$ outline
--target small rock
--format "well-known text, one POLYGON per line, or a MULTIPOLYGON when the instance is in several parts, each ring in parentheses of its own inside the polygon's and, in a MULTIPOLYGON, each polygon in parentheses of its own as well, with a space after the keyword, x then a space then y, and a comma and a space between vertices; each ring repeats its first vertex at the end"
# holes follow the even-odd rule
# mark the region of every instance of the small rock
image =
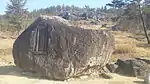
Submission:
POLYGON ((101 77, 105 79, 110 79, 114 78, 110 75, 106 73, 104 73, 100 74, 101 77))
POLYGON ((143 76, 145 75, 145 72, 148 68, 148 64, 141 60, 132 59, 130 60, 126 60, 118 59, 116 64, 119 66, 120 70, 124 71, 123 72, 123 75, 132 76, 132 77, 143 76))
POLYGON ((103 67, 103 71, 107 73, 110 73, 110 71, 107 67, 103 67))
POLYGON ((112 26, 111 29, 112 31, 116 31, 120 30, 120 26, 119 28, 116 24, 115 26, 112 26))
POLYGON ((112 74, 113 73, 114 73, 118 67, 118 65, 114 63, 109 63, 111 64, 107 64, 106 66, 112 74))
POLYGON ((144 80, 145 84, 150 84, 150 70, 146 72, 145 79, 144 80))

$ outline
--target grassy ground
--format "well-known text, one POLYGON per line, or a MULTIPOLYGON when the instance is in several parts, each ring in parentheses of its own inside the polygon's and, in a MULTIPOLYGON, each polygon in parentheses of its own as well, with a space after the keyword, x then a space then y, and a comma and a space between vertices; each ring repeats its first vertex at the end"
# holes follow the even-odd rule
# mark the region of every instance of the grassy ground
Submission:
POLYGON ((144 36, 141 36, 129 33, 123 32, 119 32, 119 31, 117 32, 112 32, 115 38, 115 44, 116 42, 115 49, 115 50, 112 57, 112 60, 115 60, 119 58, 128 58, 139 57, 150 58, 150 44, 149 46, 146 42, 146 39, 144 38, 140 38, 142 39, 137 40, 137 38, 142 37, 144 36))

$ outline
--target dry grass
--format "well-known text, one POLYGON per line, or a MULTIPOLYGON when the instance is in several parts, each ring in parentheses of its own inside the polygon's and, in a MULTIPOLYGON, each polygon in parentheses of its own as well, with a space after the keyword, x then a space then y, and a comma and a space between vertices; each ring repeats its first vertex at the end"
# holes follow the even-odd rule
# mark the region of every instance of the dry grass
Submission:
POLYGON ((9 34, 8 36, 5 34, 1 34, 0 32, 1 37, 0 35, 0 59, 2 59, 8 61, 13 61, 12 54, 12 47, 14 40, 14 39, 9 38, 9 34), (2 38, 2 36, 3 36, 3 37, 2 38), (6 38, 3 38, 4 37, 6 38))
POLYGON ((117 43, 116 48, 114 53, 135 53, 136 51, 136 45, 132 44, 118 44, 117 43))
POLYGON ((119 58, 125 58, 140 57, 146 57, 150 58, 150 46, 145 44, 147 43, 146 42, 142 42, 135 39, 136 36, 130 33, 122 32, 112 32, 115 38, 115 44, 116 42, 115 49, 115 50, 112 57, 112 60, 115 60, 119 58))
POLYGON ((128 34, 123 32, 113 32, 115 39, 115 43, 116 45, 114 54, 115 53, 120 53, 118 54, 125 53, 135 53, 136 51, 136 44, 139 43, 135 40, 130 38, 129 39, 127 35, 131 35, 132 34, 128 34))

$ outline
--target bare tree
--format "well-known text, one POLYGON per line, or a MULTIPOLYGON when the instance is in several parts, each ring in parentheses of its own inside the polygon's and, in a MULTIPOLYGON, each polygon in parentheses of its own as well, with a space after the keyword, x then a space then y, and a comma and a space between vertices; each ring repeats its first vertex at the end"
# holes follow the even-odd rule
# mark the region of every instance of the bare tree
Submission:
POLYGON ((148 44, 150 44, 150 39, 148 35, 146 24, 144 20, 143 13, 143 11, 140 4, 140 0, 137 0, 138 8, 140 16, 142 23, 143 28, 144 30, 145 36, 147 40, 148 44))

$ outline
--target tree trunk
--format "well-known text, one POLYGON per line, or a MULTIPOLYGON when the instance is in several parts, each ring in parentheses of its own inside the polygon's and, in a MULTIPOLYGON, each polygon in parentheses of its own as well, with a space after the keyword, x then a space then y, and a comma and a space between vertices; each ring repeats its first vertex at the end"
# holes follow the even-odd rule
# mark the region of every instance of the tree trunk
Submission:
POLYGON ((144 30, 145 36, 147 40, 148 44, 150 44, 150 40, 148 35, 146 26, 143 16, 141 6, 140 8, 140 3, 138 3, 138 5, 140 16, 144 30))

